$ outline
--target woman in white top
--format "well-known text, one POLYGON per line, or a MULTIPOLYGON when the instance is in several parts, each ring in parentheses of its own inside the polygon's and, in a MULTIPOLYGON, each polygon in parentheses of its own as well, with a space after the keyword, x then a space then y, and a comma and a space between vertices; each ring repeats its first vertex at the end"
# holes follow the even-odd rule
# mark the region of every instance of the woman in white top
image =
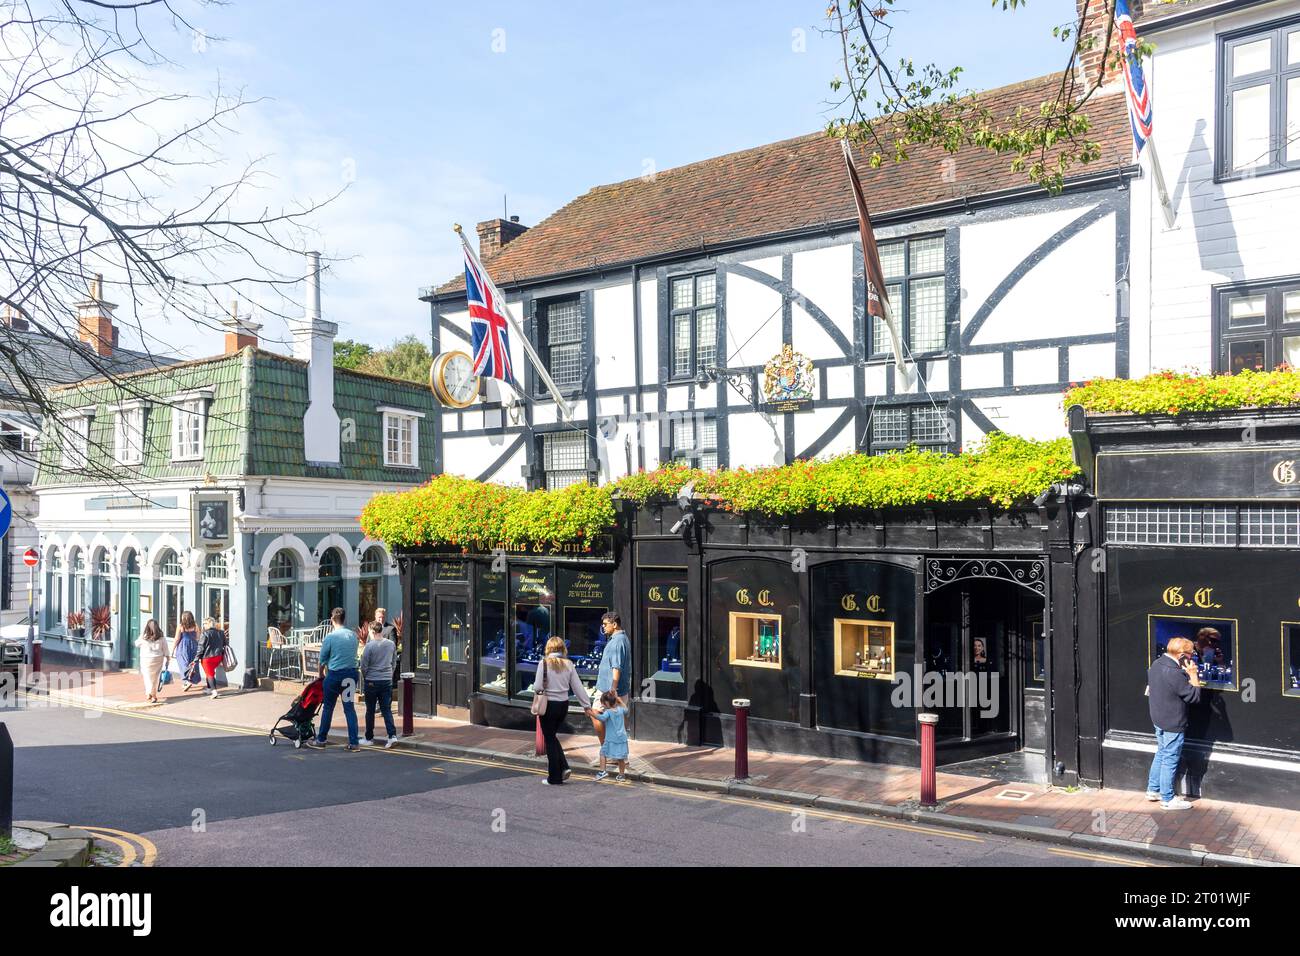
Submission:
POLYGON ((151 619, 146 623, 143 634, 135 641, 140 651, 140 670, 148 702, 158 702, 157 694, 160 674, 169 656, 166 642, 155 620, 151 619))
POLYGON ((594 713, 587 705, 591 696, 578 677, 575 666, 565 655, 566 649, 562 638, 554 636, 547 641, 545 658, 539 665, 533 688, 534 693, 544 693, 547 698, 546 710, 539 718, 544 739, 548 765, 548 775, 545 784, 560 785, 570 776, 570 770, 558 738, 558 730, 567 714, 570 695, 575 696, 584 703, 584 711, 590 716, 594 713))

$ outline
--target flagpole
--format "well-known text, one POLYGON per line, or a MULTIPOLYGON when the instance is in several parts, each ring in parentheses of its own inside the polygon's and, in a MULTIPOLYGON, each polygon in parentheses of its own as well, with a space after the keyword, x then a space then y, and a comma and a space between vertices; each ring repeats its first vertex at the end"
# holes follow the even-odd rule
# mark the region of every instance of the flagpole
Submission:
MULTIPOLYGON (((541 359, 508 305, 506 298, 495 284, 467 240, 460 225, 454 223, 453 228, 461 241, 466 253, 475 265, 479 274, 500 306, 503 313, 532 363, 539 377, 559 407, 563 418, 570 420, 573 416, 573 406, 563 398, 541 359)), ((522 396, 522 391, 516 383, 515 388, 522 396)))
POLYGON ((867 313, 870 314, 870 293, 873 288, 884 312, 883 319, 888 333, 897 371, 902 377, 905 388, 910 386, 913 380, 912 371, 904 358, 902 342, 897 323, 883 281, 883 271, 880 267, 874 234, 856 168, 847 139, 841 137, 840 141, 854 196, 859 218, 859 227, 863 250, 864 279, 868 286, 867 313), (874 263, 876 272, 881 274, 873 276, 873 269, 869 263, 874 263))
POLYGON ((1153 179, 1166 227, 1172 230, 1175 226, 1175 215, 1166 185, 1153 134, 1148 136, 1145 144, 1149 155, 1153 179))

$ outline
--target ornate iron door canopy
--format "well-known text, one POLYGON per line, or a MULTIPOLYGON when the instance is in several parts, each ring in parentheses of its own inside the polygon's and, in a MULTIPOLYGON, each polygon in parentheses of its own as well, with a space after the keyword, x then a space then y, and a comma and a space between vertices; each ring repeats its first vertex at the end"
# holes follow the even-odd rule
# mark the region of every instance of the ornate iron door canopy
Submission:
POLYGON ((949 584, 964 580, 992 579, 1006 581, 1023 587, 1041 596, 1046 594, 1046 561, 1041 559, 928 558, 925 561, 925 573, 924 592, 929 594, 949 584))

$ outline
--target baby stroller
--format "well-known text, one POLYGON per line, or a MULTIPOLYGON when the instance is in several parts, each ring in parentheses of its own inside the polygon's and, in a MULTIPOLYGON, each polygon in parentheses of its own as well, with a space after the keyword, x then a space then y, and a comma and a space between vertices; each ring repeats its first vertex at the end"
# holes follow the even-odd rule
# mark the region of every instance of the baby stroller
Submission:
POLYGON ((306 686, 302 692, 294 699, 288 711, 280 717, 269 733, 269 742, 273 747, 277 742, 277 733, 292 741, 295 748, 300 749, 306 741, 314 737, 316 733, 314 720, 323 701, 323 678, 317 678, 306 686), (291 725, 286 727, 280 725, 287 722, 291 725))

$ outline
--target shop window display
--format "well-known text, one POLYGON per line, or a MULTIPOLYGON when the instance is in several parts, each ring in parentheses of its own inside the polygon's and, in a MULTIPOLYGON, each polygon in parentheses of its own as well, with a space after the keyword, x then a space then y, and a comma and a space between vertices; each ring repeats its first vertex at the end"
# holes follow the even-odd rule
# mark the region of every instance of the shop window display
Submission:
POLYGON ((687 696, 683 667, 686 599, 687 591, 684 572, 670 573, 643 571, 641 595, 645 615, 642 640, 644 671, 653 682, 655 698, 669 700, 685 700, 687 696))
POLYGON ((508 692, 507 657, 507 630, 506 573, 481 567, 477 570, 476 589, 479 600, 479 632, 482 642, 482 653, 479 663, 479 686, 483 692, 505 696, 508 692))
POLYGON ((782 664, 781 617, 776 615, 742 612, 730 612, 730 662, 734 665, 780 669, 782 664))
POLYGON ((431 668, 430 589, 427 577, 417 577, 413 604, 414 616, 414 637, 415 669, 427 671, 431 668))
POLYGON ((834 624, 835 673, 839 676, 874 678, 892 680, 895 672, 894 627, 893 622, 877 622, 843 619, 835 619, 834 624))
POLYGON ((600 665, 608 639, 600 625, 601 619, 611 606, 612 575, 584 570, 559 569, 558 574, 558 599, 560 603, 566 652, 575 665, 580 679, 589 692, 594 690, 600 665))
POLYGON ((1282 631, 1283 696, 1300 698, 1300 622, 1283 622, 1282 631))
POLYGON ((1210 689, 1238 691, 1237 621, 1229 619, 1181 617, 1149 615, 1150 661, 1164 654, 1168 641, 1175 637, 1188 638, 1195 646, 1191 659, 1197 666, 1202 685, 1210 689))
POLYGON ((547 569, 525 568, 510 571, 513 601, 515 669, 515 696, 530 698, 539 663, 544 656, 546 644, 552 634, 555 608, 554 571, 547 569))

